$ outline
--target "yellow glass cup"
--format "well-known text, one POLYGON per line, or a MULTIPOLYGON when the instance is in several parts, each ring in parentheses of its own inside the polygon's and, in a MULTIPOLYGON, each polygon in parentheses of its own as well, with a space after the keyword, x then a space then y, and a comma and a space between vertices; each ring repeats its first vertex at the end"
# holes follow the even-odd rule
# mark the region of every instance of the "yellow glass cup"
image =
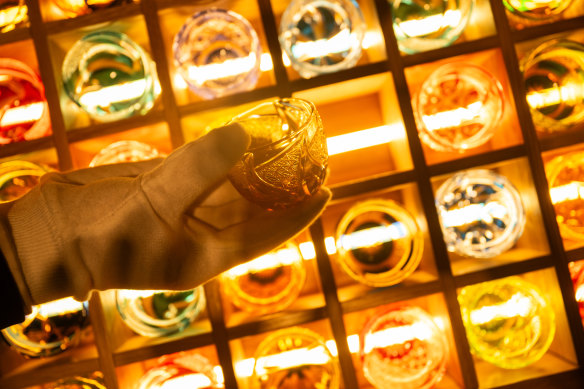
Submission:
POLYGON ((314 195, 319 189, 324 181, 328 164, 328 154, 326 140, 321 119, 313 103, 298 98, 288 98, 264 103, 234 117, 229 123, 238 123, 251 135, 251 144, 241 160, 233 168, 229 174, 230 181, 243 197, 268 209, 288 208, 314 195))

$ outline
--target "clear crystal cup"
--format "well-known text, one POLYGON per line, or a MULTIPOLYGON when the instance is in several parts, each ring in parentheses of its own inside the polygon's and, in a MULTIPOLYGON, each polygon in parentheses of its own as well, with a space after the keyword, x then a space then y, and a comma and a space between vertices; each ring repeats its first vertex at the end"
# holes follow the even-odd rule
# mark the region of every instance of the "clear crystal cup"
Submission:
POLYGON ((448 249, 466 257, 488 258, 497 256, 513 247, 516 242, 522 234, 526 220, 524 208, 518 191, 507 178, 490 170, 484 169, 472 169, 455 174, 444 182, 436 192, 435 199, 444 238, 448 249))
POLYGON ((143 115, 152 109, 158 95, 158 80, 154 62, 150 58, 148 54, 125 34, 113 31, 97 31, 86 35, 74 44, 65 57, 62 67, 62 80, 65 91, 71 100, 87 113, 94 120, 102 122, 108 122, 122 119, 136 115, 143 115))
POLYGON ((326 139, 320 117, 313 103, 302 99, 288 98, 261 104, 233 118, 230 123, 237 122, 251 135, 251 144, 243 157, 229 173, 229 179, 237 190, 247 199, 268 209, 285 208, 307 199, 318 191, 325 179, 328 162, 326 139))
POLYGON ((524 80, 526 97, 536 129, 543 133, 548 133, 565 130, 584 122, 584 44, 576 41, 564 39, 558 39, 545 42, 537 47, 520 61, 524 80))
POLYGON ((393 27, 400 50, 408 54, 416 53, 448 46, 458 39, 468 24, 475 2, 474 0, 389 0, 392 7, 393 27))
POLYGON ((394 285, 399 283, 413 273, 420 263, 423 251, 423 238, 422 233, 412 215, 400 205, 394 201, 381 199, 371 199, 354 205, 345 213, 337 225, 336 234, 337 251, 340 263, 346 272, 357 281, 373 287, 382 287, 394 285))
POLYGON ((370 319, 364 327, 360 335, 360 353, 363 365, 363 371, 366 378, 376 389, 388 389, 432 388, 444 377, 449 351, 447 340, 445 334, 434 322, 431 316, 419 307, 409 306, 394 306, 378 314, 370 319))
POLYGON ((193 92, 205 99, 211 99, 253 89, 259 77, 262 48, 256 32, 251 24, 242 16, 232 11, 216 8, 209 8, 193 14, 185 23, 175 37, 173 43, 174 63, 179 73, 193 92))
POLYGON ((45 97, 44 85, 36 72, 23 62, 9 58, 0 58, 0 144, 5 144, 35 139, 50 135, 51 127, 47 103, 45 97))
POLYGON ((464 326, 472 353, 483 360, 505 369, 518 369, 532 364, 540 359, 547 351, 554 337, 556 328, 555 315, 553 308, 538 288, 533 284, 528 282, 516 276, 470 285, 462 288, 458 296, 464 326))
POLYGON ((413 106, 420 137, 422 141, 435 150, 460 152, 483 145, 492 137, 502 118, 504 109, 504 97, 502 87, 498 80, 482 67, 467 63, 449 63, 439 67, 429 75, 413 98, 413 106))
POLYGON ((367 26, 358 4, 352 0, 292 0, 281 17, 279 37, 280 44, 295 70, 304 78, 309 78, 322 74, 335 72, 355 66, 361 55, 362 43, 367 26))

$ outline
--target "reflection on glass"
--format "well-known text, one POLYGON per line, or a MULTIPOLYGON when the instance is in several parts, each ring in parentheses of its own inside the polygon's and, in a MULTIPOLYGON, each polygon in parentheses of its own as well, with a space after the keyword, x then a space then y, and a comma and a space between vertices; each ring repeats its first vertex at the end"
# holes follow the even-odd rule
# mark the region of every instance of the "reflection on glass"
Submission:
POLYGON ((554 158, 546 164, 546 172, 550 189, 550 195, 556 214, 556 219, 559 225, 562 236, 569 239, 580 241, 584 238, 584 152, 580 151, 575 151, 554 158))
POLYGON ((583 325, 584 325, 584 260, 576 262, 569 262, 569 269, 572 280, 575 293, 575 298, 578 304, 579 310, 583 325))
POLYGON ((551 306, 536 286, 516 276, 463 287, 458 296, 463 320, 471 351, 478 357, 497 366, 508 369, 515 369, 527 366, 539 360, 546 352, 554 337, 556 327, 555 322, 555 314, 551 306))
POLYGON ((144 290, 116 290, 116 301, 118 311, 125 324, 135 332, 143 336, 154 337, 166 336, 183 330, 193 322, 205 307, 206 302, 202 286, 193 289, 184 291, 144 290))
POLYGON ((395 1, 389 0, 392 6, 393 26, 400 50, 409 54, 445 47, 456 41, 464 30, 469 20, 475 1, 471 0, 399 0, 395 1))
POLYGON ((28 19, 27 7, 24 0, 0 0, 0 33, 2 33, 10 31, 20 24, 26 22, 28 19))
POLYGON ((11 348, 28 357, 46 357, 58 354, 76 345, 83 330, 88 323, 88 311, 87 302, 78 302, 71 298, 66 298, 32 307, 32 312, 26 316, 25 321, 2 330, 2 335, 11 348))
POLYGON ((507 10, 511 14, 520 18, 535 21, 539 21, 556 18, 563 12, 565 11, 572 2, 571 0, 503 0, 503 3, 507 10))
POLYGON ((122 141, 114 142, 101 150, 93 158, 89 165, 90 167, 102 165, 129 162, 135 162, 142 161, 164 156, 164 155, 155 148, 145 143, 133 140, 124 140, 122 141))
POLYGON ((62 66, 62 78, 65 91, 71 100, 85 111, 89 116, 98 121, 105 122, 118 120, 138 114, 145 114, 153 107, 158 94, 159 87, 154 63, 143 49, 124 34, 112 31, 98 31, 86 35, 74 44, 67 54, 62 66))
POLYGON ((540 45, 521 61, 521 65, 525 86, 526 97, 536 129, 542 132, 562 131, 584 121, 584 43, 563 39, 547 41, 540 45))
POLYGON ((157 365, 146 372, 138 381, 135 386, 136 389, 198 389, 223 388, 222 382, 215 372, 214 368, 207 358, 199 354, 183 352, 167 355, 159 358, 157 365))
POLYGON ((8 202, 19 198, 30 191, 39 181, 40 177, 51 170, 50 168, 27 161, 17 160, 13 160, 0 163, 0 203, 8 202))
POLYGON ((268 209, 285 208, 307 199, 319 190, 325 179, 328 162, 326 139, 320 117, 313 103, 302 99, 289 98, 260 104, 250 110, 236 116, 230 122, 238 122, 251 135, 251 144, 243 157, 229 173, 229 178, 236 189, 247 199, 268 209))
POLYGON ((443 378, 448 354, 448 346, 445 334, 436 325, 430 315, 420 308, 411 306, 396 306, 370 319, 360 335, 360 349, 365 377, 375 387, 381 389, 400 389, 431 388, 443 378))
POLYGON ((521 198, 517 190, 507 178, 492 171, 484 169, 474 169, 458 173, 446 180, 439 188, 436 193, 436 204, 439 215, 443 233, 448 249, 464 256, 480 258, 487 258, 496 256, 506 251, 512 247, 522 234, 525 223, 525 214, 521 198))
POLYGON ((301 253, 297 246, 290 242, 285 245, 269 253, 244 264, 238 266, 224 273, 221 280, 223 289, 231 302, 241 309, 260 314, 282 310, 291 304, 298 296, 304 285, 306 277, 306 271, 301 253))
POLYGON ((287 7, 280 22, 279 40, 282 48, 289 59, 293 68, 304 78, 310 78, 321 74, 334 72, 355 66, 361 55, 362 44, 366 29, 366 24, 358 4, 353 0, 292 0, 287 7))
POLYGON ((338 362, 328 349, 324 339, 319 334, 307 329, 295 327, 274 332, 262 341, 255 352, 255 362, 253 376, 253 381, 257 388, 262 389, 308 388, 313 389, 338 389, 340 377, 338 362))
POLYGON ((47 102, 44 93, 44 87, 38 75, 26 64, 17 60, 9 58, 0 58, 0 145, 40 138, 51 134, 51 128, 47 102))
POLYGON ((134 0, 52 0, 60 10, 64 12, 66 16, 71 18, 74 17, 87 14, 100 9, 112 7, 127 3, 132 3, 134 0))
POLYGON ((193 92, 206 99, 211 99, 252 89, 256 85, 260 72, 260 66, 262 50, 257 34, 252 25, 242 16, 232 11, 215 8, 209 8, 196 13, 189 18, 175 37, 173 45, 174 61, 177 70, 193 92))
POLYGON ((402 281, 414 272, 421 260, 423 249, 423 236, 415 220, 408 211, 394 201, 381 199, 373 199, 355 204, 345 213, 337 226, 335 239, 340 262, 346 272, 354 279, 367 285, 378 287, 394 285, 402 281))
POLYGON ((97 372, 88 377, 83 377, 79 376, 62 379, 54 383, 49 385, 46 389, 106 389, 103 378, 103 374, 97 372))
POLYGON ((460 152, 477 147, 487 142, 493 135, 499 124, 503 114, 504 100, 502 87, 498 80, 481 67, 466 63, 449 63, 440 67, 430 74, 414 97, 413 102, 414 110, 421 140, 433 149, 440 151, 456 151, 460 152))

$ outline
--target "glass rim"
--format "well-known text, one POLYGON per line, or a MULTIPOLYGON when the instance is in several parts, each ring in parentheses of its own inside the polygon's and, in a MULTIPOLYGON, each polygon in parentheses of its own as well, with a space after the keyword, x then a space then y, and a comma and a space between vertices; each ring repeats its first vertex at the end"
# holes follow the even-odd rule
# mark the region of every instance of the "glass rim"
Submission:
POLYGON ((247 149, 247 153, 272 147, 286 140, 292 139, 293 140, 306 130, 313 117, 316 113, 316 109, 315 104, 305 99, 299 98, 282 98, 280 99, 276 99, 260 103, 249 109, 234 116, 234 117, 224 124, 226 126, 235 123, 237 123, 246 117, 252 117, 251 113, 266 106, 275 106, 276 103, 285 102, 292 102, 299 103, 299 109, 308 113, 308 119, 300 123, 297 130, 290 132, 289 136, 277 140, 267 144, 247 149))

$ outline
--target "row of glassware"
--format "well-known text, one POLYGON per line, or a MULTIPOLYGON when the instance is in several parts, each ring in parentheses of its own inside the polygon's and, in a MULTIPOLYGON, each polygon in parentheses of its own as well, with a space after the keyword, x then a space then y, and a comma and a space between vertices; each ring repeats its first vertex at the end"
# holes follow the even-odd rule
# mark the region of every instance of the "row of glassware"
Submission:
MULTIPOLYGON (((477 356, 503 368, 521 368, 533 363, 543 356, 553 340, 555 328, 554 311, 537 286, 514 277, 464 287, 459 294, 461 311, 471 349, 477 356)), ((444 182, 436 193, 438 211, 449 250, 475 258, 494 257, 511 248, 523 231, 525 217, 519 193, 507 178, 489 170, 474 169, 456 174, 444 182)), ((398 284, 414 272, 421 261, 423 249, 422 233, 413 216, 398 202, 382 199, 371 199, 354 204, 343 216, 336 227, 335 245, 342 266, 353 279, 372 287, 384 287, 398 284)), ((366 346, 367 335, 362 335, 365 374, 375 387, 385 388, 396 375, 416 377, 420 384, 440 379, 444 371, 448 345, 442 338, 434 339, 435 327, 411 334, 411 329, 431 323, 431 317, 412 319, 421 315, 418 308, 407 308, 419 313, 404 313, 404 306, 392 308, 367 326, 365 332, 381 342, 375 346, 366 346)), ((241 309, 258 315, 282 310, 291 305, 301 292, 306 278, 305 260, 311 257, 303 253, 303 246, 289 242, 284 246, 251 262, 232 269, 221 276, 221 284, 230 301, 241 309)), ((116 291, 117 308, 123 321, 135 332, 144 336, 164 336, 184 330, 197 318, 205 307, 204 291, 199 287, 189 291, 116 291)), ((4 338, 23 354, 33 357, 54 355, 74 345, 87 321, 87 304, 68 300, 38 306, 22 323, 2 331, 4 338)), ((2 201, 9 201, 26 193, 48 169, 21 161, 9 161, 0 167, 2 201)), ((135 141, 124 141, 110 145, 95 156, 90 166, 155 158, 161 155, 154 147, 135 141)), ((281 336, 302 339, 291 343, 304 351, 303 337, 285 332, 281 336)), ((269 373, 261 369, 262 374, 282 376, 281 370, 273 366, 269 373)), ((274 353, 273 345, 259 351, 274 353)), ((408 384, 408 388, 425 387, 408 384)), ((277 378, 257 378, 269 381, 277 378)))
MULTIPOLYGON (((68 97, 94 120, 101 122, 113 121, 148 112, 154 107, 160 91, 155 65, 146 51, 125 34, 108 30, 98 30, 84 36, 71 47, 62 63, 61 74, 63 89, 68 97)), ((499 125, 506 104, 501 83, 484 68, 468 63, 452 63, 439 68, 428 77, 412 100, 421 139, 432 148, 440 151, 461 152, 487 143, 499 125), (451 99, 444 96, 457 96, 451 99)), ((181 28, 173 42, 174 64, 178 73, 196 95, 207 100, 254 88, 259 77, 262 51, 258 37, 250 23, 242 16, 230 10, 207 8, 192 15, 181 28)), ((283 17, 280 34, 282 48, 296 70, 305 78, 354 66, 359 58, 365 27, 351 19, 360 14, 357 4, 347 0, 335 2, 292 1, 283 17)), ((526 97, 537 129, 543 132, 564 130, 582 122, 584 118, 584 45, 577 41, 562 39, 545 42, 523 58, 521 69, 524 76, 526 97)), ((50 122, 41 79, 28 66, 11 59, 0 59, 0 93, 8 97, 2 101, 0 121, 1 143, 7 143, 41 137, 50 134, 50 122)))

